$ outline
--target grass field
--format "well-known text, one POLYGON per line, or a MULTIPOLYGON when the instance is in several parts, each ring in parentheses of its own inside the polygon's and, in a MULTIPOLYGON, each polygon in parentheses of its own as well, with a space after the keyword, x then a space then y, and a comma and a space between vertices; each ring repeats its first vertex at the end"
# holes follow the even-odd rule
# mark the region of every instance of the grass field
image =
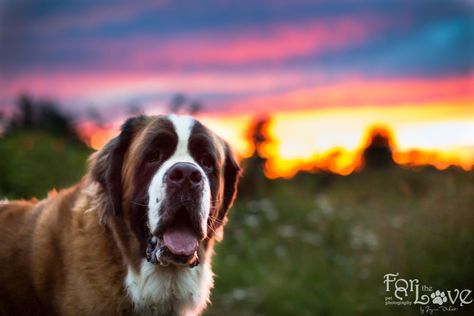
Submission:
MULTIPOLYGON (((321 182, 318 175, 301 177, 288 181, 277 181, 268 184, 265 196, 239 198, 231 214, 223 242, 218 246, 214 266, 217 277, 211 307, 205 315, 420 315, 419 306, 384 306, 385 296, 393 296, 384 292, 383 276, 387 273, 398 273, 406 279, 419 279, 421 283, 440 290, 474 288, 474 174, 452 171, 441 172, 433 170, 418 171, 394 169, 362 173, 321 182)), ((452 315, 472 315, 474 310, 473 304, 464 306, 452 315)))

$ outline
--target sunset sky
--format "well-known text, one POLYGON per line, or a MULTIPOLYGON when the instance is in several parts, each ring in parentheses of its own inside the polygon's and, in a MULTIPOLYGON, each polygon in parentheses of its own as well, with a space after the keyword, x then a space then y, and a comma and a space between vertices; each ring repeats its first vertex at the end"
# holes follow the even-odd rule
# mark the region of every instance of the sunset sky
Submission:
POLYGON ((137 105, 147 114, 166 113, 172 96, 179 93, 204 105, 199 117, 233 143, 240 155, 247 156, 251 150, 245 138, 245 131, 254 117, 264 115, 272 117, 269 134, 277 140, 273 176, 291 176, 294 172, 294 164, 309 162, 337 148, 352 154, 359 149, 369 125, 387 125, 394 133, 398 150, 406 152, 413 149, 433 152, 468 168, 474 161, 474 2, 470 0, 392 0, 227 1, 16 1, 0 0, 0 109, 7 115, 13 111, 16 98, 25 91, 35 97, 53 99, 85 122, 92 108, 109 122, 112 130, 97 138, 98 144, 111 136, 133 105, 137 105))

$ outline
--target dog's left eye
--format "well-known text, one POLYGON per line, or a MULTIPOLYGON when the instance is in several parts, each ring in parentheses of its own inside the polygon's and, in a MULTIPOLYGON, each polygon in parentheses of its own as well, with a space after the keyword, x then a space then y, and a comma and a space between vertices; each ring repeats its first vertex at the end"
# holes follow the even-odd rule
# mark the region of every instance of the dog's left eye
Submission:
POLYGON ((200 164, 202 165, 206 172, 212 172, 212 171, 214 167, 214 163, 212 158, 208 155, 203 155, 200 159, 200 164))
POLYGON ((161 151, 155 151, 151 153, 150 154, 147 159, 148 161, 148 162, 152 163, 161 161, 162 157, 162 155, 161 151))

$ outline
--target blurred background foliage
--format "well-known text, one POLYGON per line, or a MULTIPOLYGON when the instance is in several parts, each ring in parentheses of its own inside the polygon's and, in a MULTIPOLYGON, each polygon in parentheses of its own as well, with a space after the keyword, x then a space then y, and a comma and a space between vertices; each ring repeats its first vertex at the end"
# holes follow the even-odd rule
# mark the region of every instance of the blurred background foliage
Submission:
MULTIPOLYGON (((218 245, 215 264, 216 286, 208 315, 420 315, 419 306, 385 306, 384 297, 393 295, 384 291, 383 276, 387 273, 400 273, 400 277, 420 279, 420 283, 442 290, 471 288, 474 283, 474 216, 472 210, 474 195, 473 174, 456 170, 440 171, 429 169, 418 171, 390 168, 362 171, 348 176, 331 176, 315 174, 301 174, 290 180, 275 180, 268 183, 265 196, 240 196, 231 214, 223 243, 218 245)), ((473 315, 473 305, 466 305, 455 315, 473 315)))
MULTIPOLYGON (((362 154, 364 168, 348 176, 337 175, 321 170, 315 173, 300 173, 291 180, 282 179, 270 180, 264 177, 265 158, 259 149, 268 140, 262 131, 268 118, 257 118, 249 133, 255 148, 254 155, 241 162, 246 171, 240 185, 239 196, 231 213, 223 242, 218 244, 214 264, 216 279, 210 308, 206 311, 207 315, 420 315, 419 308, 412 306, 384 306, 384 298, 392 294, 384 292, 383 274, 399 272, 402 278, 418 278, 420 282, 441 290, 471 288, 474 283, 474 212, 474 173, 452 168, 441 171, 431 168, 404 169, 395 164, 391 156, 390 138, 381 131, 375 132, 362 154)), ((24 96, 19 99, 16 115, 3 123, 3 134, 0 140, 0 196, 10 198, 43 198, 52 187, 62 188, 77 182, 86 171, 86 161, 92 150, 82 143, 74 130, 73 119, 58 110, 54 104, 24 96)), ((474 304, 463 307, 456 315, 472 315, 474 304)), ((182 108, 183 99, 176 97, 173 104, 176 109, 182 108)), ((197 103, 191 110, 199 110, 197 103)))
POLYGON ((60 111, 51 101, 37 101, 28 96, 21 96, 18 101, 16 114, 9 120, 4 122, 4 132, 0 139, 0 195, 9 198, 29 198, 34 197, 41 198, 45 197, 48 191, 54 188, 64 188, 76 182, 85 174, 87 157, 93 152, 79 138, 75 131, 72 119, 60 111))

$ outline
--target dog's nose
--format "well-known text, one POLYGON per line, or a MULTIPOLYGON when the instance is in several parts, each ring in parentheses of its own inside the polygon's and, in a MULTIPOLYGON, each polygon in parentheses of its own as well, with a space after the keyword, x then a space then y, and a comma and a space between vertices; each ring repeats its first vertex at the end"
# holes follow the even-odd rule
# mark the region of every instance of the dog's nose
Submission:
POLYGON ((193 186, 197 186, 201 184, 203 180, 201 173, 198 168, 191 163, 177 163, 172 166, 168 172, 167 181, 169 185, 180 186, 188 183, 193 186))

